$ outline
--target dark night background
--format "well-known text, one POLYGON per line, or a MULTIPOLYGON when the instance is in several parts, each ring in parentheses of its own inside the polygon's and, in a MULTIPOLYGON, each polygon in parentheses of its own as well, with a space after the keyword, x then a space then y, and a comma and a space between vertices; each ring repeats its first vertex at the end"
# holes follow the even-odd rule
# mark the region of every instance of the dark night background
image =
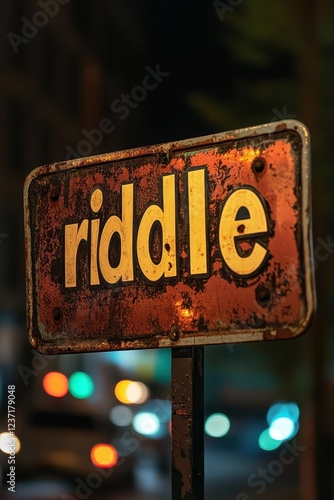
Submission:
MULTIPOLYGON (((136 358, 128 352, 116 363, 116 357, 93 354, 56 358, 36 369, 36 359, 26 338, 25 311, 24 231, 22 193, 25 176, 35 167, 68 158, 73 150, 79 155, 90 155, 205 135, 288 118, 298 119, 310 129, 312 150, 313 248, 326 248, 315 261, 318 306, 316 321, 305 335, 292 341, 209 347, 205 349, 206 362, 205 413, 221 412, 230 416, 231 432, 221 439, 206 437, 206 499, 211 500, 241 500, 249 498, 297 500, 334 500, 334 387, 333 254, 334 226, 332 145, 333 141, 334 77, 334 5, 328 0, 255 1, 249 0, 144 2, 95 0, 2 0, 0 8, 0 302, 1 432, 6 431, 6 392, 8 384, 16 384, 17 412, 17 435, 24 437, 35 404, 44 411, 51 404, 39 388, 43 375, 51 368, 70 373, 75 369, 87 370, 101 381, 101 398, 105 400, 118 379, 131 377, 147 383, 154 398, 170 399, 169 352, 140 352, 136 358), (300 408, 300 428, 295 440, 302 449, 293 462, 267 481, 263 491, 248 484, 250 475, 268 467, 279 455, 280 449, 268 452, 259 449, 257 438, 266 425, 266 413, 270 405, 279 400, 294 401, 300 408), (149 66, 166 74, 156 88, 147 92, 147 96, 122 115, 111 109, 112 103, 141 84, 149 66), (84 149, 83 142, 105 117, 113 121, 115 129, 84 149), (18 367, 23 365, 36 372, 26 384, 18 367), (43 7, 53 14, 37 16, 43 7)), ((168 437, 160 440, 141 439, 137 451, 124 461, 124 478, 120 467, 119 480, 92 490, 88 498, 161 500, 170 498, 168 437)), ((20 451, 17 455, 17 499, 49 499, 74 498, 76 471, 71 476, 27 475, 19 463, 20 451)), ((84 410, 103 418, 104 406, 76 406, 69 402, 66 411, 70 418, 84 410)), ((35 445, 29 451, 31 458, 44 443, 37 421, 35 445)), ((70 443, 72 429, 64 423, 64 435, 70 443)), ((0 498, 11 498, 4 483, 0 498)), ((1 451, 1 468, 7 457, 1 451)))

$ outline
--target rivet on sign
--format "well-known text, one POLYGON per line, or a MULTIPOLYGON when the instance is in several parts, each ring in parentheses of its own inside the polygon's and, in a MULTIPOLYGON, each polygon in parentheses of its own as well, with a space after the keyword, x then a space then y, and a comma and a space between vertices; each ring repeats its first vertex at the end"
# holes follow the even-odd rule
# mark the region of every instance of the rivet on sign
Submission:
POLYGON ((180 335, 180 331, 178 327, 176 325, 174 328, 173 326, 170 332, 169 331, 169 336, 170 340, 175 341, 177 341, 179 339, 180 335))
POLYGON ((57 307, 56 306, 53 310, 53 318, 55 322, 59 323, 62 319, 63 315, 61 309, 60 309, 57 307))
POLYGON ((252 171, 256 174, 260 174, 264 172, 266 166, 266 162, 264 158, 260 157, 258 157, 253 160, 251 168, 252 168, 252 171))
POLYGON ((169 161, 168 156, 166 153, 161 153, 159 156, 159 163, 164 166, 167 165, 169 161))
POLYGON ((53 202, 57 202, 59 198, 59 188, 60 187, 56 186, 51 187, 49 194, 50 198, 50 200, 53 202))
POLYGON ((261 284, 255 290, 256 299, 259 304, 264 307, 267 306, 271 298, 271 291, 269 287, 265 285, 261 284))

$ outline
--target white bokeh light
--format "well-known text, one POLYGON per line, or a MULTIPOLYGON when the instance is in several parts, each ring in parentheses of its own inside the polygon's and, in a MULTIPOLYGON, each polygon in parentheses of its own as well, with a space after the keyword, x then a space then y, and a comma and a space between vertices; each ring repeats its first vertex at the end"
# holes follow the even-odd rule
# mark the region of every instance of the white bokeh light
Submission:
POLYGON ((280 441, 289 439, 294 434, 295 428, 295 424, 290 418, 286 417, 280 417, 274 420, 273 420, 271 424, 269 429, 269 433, 270 437, 276 440, 280 441))
POLYGON ((225 415, 220 413, 216 413, 207 418, 205 425, 205 431, 209 436, 219 438, 217 437, 222 437, 227 434, 230 428, 230 422, 229 418, 225 415))
POLYGON ((5 432, 0 434, 0 448, 5 454, 15 453, 15 454, 19 452, 21 445, 20 441, 17 437, 16 435, 12 435, 8 432, 5 432))
POLYGON ((139 412, 134 418, 132 423, 135 431, 141 434, 149 436, 154 436, 159 433, 161 424, 156 414, 149 412, 139 412))

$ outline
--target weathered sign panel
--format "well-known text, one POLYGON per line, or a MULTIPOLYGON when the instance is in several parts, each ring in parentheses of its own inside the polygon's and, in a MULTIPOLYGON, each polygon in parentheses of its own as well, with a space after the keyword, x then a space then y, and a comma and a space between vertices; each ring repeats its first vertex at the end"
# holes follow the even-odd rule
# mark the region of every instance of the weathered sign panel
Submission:
POLYGON ((291 120, 188 140, 57 163, 36 169, 26 179, 24 195, 27 267, 28 336, 33 346, 44 353, 52 353, 213 344, 294 337, 304 331, 310 323, 314 307, 310 241, 309 162, 309 136, 304 124, 291 120))

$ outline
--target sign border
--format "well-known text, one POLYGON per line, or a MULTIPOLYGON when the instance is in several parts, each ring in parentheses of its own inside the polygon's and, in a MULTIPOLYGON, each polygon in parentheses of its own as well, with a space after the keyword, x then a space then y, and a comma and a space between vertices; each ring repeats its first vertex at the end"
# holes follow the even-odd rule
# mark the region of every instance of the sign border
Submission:
MULTIPOLYGON (((304 279, 306 308, 304 319, 298 326, 285 328, 282 326, 282 333, 287 329, 290 334, 277 335, 278 331, 269 328, 255 331, 251 329, 225 335, 220 330, 210 332, 210 337, 200 333, 192 337, 181 338, 174 341, 167 337, 158 338, 153 347, 179 347, 234 343, 267 340, 278 338, 293 338, 304 332, 311 325, 316 306, 312 240, 311 202, 310 189, 311 180, 310 165, 310 143, 309 132, 304 124, 296 120, 288 120, 274 122, 190 139, 182 140, 91 156, 65 161, 57 162, 34 169, 25 179, 23 196, 24 208, 26 270, 27 322, 28 338, 32 346, 40 352, 47 354, 57 354, 69 352, 91 352, 113 350, 108 340, 94 339, 73 341, 70 346, 64 342, 57 342, 57 345, 42 343, 34 333, 33 304, 33 289, 32 234, 30 225, 31 217, 29 203, 29 189, 33 180, 41 176, 74 169, 86 168, 90 166, 113 162, 121 160, 179 151, 198 147, 209 146, 223 142, 250 138, 262 135, 267 135, 289 130, 297 132, 300 137, 302 145, 301 154, 301 174, 302 195, 300 211, 300 216, 302 223, 302 249, 304 260, 304 279)), ((125 340, 120 342, 118 350, 143 348, 143 339, 138 340, 125 340)))

